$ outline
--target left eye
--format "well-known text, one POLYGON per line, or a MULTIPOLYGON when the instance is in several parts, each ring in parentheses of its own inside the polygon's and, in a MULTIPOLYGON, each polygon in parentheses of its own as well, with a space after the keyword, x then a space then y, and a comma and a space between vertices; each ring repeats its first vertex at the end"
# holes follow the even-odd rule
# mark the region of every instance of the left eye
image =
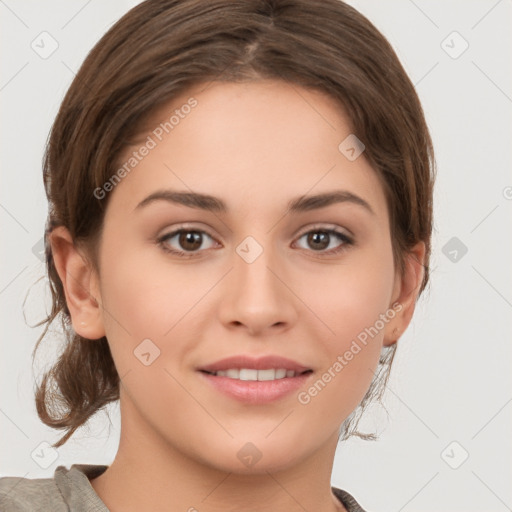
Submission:
POLYGON ((299 240, 306 237, 307 243, 314 248, 316 245, 314 252, 318 252, 323 251, 324 254, 338 253, 345 249, 346 246, 352 245, 353 241, 345 234, 332 229, 321 229, 317 228, 309 231, 300 236, 299 240), (326 251, 332 241, 333 237, 335 237, 343 243, 336 247, 326 251))
MULTIPOLYGON (((183 257, 191 257, 198 253, 203 244, 205 236, 212 240, 214 239, 203 230, 187 229, 183 228, 162 236, 158 240, 160 246, 167 252, 183 257), (169 247, 172 239, 176 239, 180 248, 177 249, 169 247)), ((333 229, 318 228, 309 231, 301 235, 298 239, 299 241, 306 236, 307 244, 313 247, 313 252, 324 254, 328 254, 339 253, 347 247, 353 244, 352 239, 346 235, 333 229), (342 243, 334 247, 329 248, 334 236, 342 243)), ((213 247, 213 243, 205 249, 213 247)))

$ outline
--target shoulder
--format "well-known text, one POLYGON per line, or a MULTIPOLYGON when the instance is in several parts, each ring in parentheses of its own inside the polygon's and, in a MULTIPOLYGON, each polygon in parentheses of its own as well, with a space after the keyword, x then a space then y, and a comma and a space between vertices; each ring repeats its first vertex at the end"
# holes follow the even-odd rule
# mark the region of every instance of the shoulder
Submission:
POLYGON ((0 480, 0 510, 3 512, 26 512, 38 510, 43 510, 47 507, 56 512, 67 511, 67 508, 62 498, 53 478, 43 478, 33 479, 21 477, 2 477, 0 480))
POLYGON ((334 494, 344 506, 348 512, 366 512, 356 500, 353 496, 346 491, 332 486, 332 491, 334 494))
POLYGON ((84 503, 97 505, 94 510, 105 510, 104 505, 94 491, 88 479, 102 473, 108 467, 101 465, 75 464, 69 469, 62 465, 57 467, 52 478, 38 478, 34 479, 22 477, 0 477, 0 512, 29 512, 40 511, 67 512, 72 505, 72 510, 86 510, 81 507, 84 503))

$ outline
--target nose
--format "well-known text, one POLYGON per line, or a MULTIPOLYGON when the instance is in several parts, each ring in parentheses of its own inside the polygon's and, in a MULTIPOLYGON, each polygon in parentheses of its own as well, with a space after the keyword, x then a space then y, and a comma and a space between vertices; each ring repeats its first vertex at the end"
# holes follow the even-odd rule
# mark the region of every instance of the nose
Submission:
POLYGON ((283 262, 273 255, 271 249, 264 248, 260 255, 253 261, 243 257, 235 252, 232 259, 233 267, 224 280, 219 306, 219 313, 222 323, 229 329, 245 329, 249 335, 263 334, 269 331, 285 330, 290 328, 295 322, 298 317, 297 306, 297 299, 292 292, 293 286, 292 279, 283 262))

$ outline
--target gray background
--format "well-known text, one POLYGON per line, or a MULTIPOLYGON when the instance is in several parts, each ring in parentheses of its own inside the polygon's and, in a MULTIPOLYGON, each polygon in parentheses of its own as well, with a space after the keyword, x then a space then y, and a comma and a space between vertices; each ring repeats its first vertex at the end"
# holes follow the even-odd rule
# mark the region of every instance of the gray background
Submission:
MULTIPOLYGON (((385 401, 388 417, 379 406, 370 410, 362 426, 379 431, 381 440, 373 443, 354 439, 338 445, 331 483, 352 493, 366 509, 382 511, 512 511, 512 448, 511 323, 512 293, 511 258, 512 183, 510 146, 512 141, 511 0, 447 1, 405 0, 381 1, 350 1, 372 21, 392 43, 418 91, 434 141, 438 163, 431 285, 419 302, 413 322, 401 339, 385 401)), ((33 368, 30 355, 42 328, 31 328, 50 305, 44 278, 44 265, 38 256, 48 208, 40 175, 44 144, 61 100, 88 51, 112 24, 139 1, 28 1, 0 0, 2 61, 0 81, 2 166, 0 193, 1 254, 0 293, 1 328, 0 365, 0 476, 52 477, 56 466, 78 463, 109 464, 115 455, 119 438, 119 404, 109 407, 112 423, 102 411, 57 451, 47 446, 61 436, 38 420, 33 399, 34 375, 46 369, 60 350, 58 332, 44 341, 33 368), (30 46, 39 45, 39 52, 51 50, 52 40, 41 32, 48 31, 59 47, 45 59, 30 46), (28 292, 25 313, 21 307, 28 292)))

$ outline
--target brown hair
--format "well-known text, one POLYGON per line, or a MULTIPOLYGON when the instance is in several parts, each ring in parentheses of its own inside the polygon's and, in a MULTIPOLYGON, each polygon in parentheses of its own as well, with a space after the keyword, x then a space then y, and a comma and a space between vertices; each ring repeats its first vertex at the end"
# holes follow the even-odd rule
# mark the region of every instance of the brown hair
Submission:
MULTIPOLYGON (((95 413, 109 403, 119 399, 119 380, 106 337, 95 341, 84 339, 73 330, 62 284, 55 267, 47 235, 56 226, 65 225, 77 245, 85 249, 93 267, 97 269, 97 245, 109 196, 100 200, 92 193, 114 174, 118 157, 149 115, 192 85, 212 80, 233 82, 260 79, 278 79, 326 93, 339 102, 352 122, 353 131, 366 146, 364 154, 375 170, 384 188, 388 207, 395 265, 403 273, 405 254, 420 240, 426 243, 425 275, 420 290, 421 295, 429 279, 430 240, 432 228, 432 202, 435 167, 432 143, 417 94, 391 46, 381 33, 360 12, 338 0, 146 0, 131 10, 109 29, 88 55, 68 90, 52 127, 45 151, 43 175, 49 210, 45 234, 46 262, 52 298, 52 312, 37 325, 47 324, 33 351, 33 356, 52 322, 59 316, 64 332, 66 344, 56 363, 43 377, 35 392, 36 410, 44 424, 67 432, 53 447, 59 447, 95 413)), ((340 435, 375 439, 374 434, 361 434, 355 430, 366 403, 382 397, 396 349, 395 345, 383 348, 377 373, 363 400, 343 424, 340 435)))

